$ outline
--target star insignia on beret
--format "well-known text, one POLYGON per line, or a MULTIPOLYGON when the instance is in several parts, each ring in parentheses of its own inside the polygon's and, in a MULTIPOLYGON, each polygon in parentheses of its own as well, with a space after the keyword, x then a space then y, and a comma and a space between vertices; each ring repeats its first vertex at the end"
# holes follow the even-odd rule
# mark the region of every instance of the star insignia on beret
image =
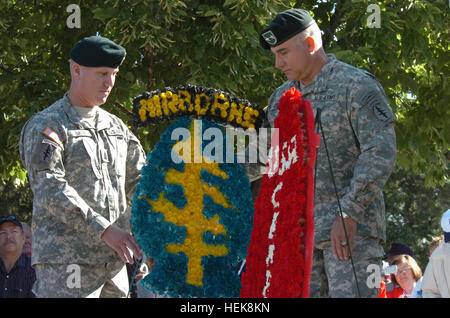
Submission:
POLYGON ((270 30, 268 31, 263 33, 262 35, 265 40, 268 44, 273 46, 273 45, 277 43, 277 39, 274 33, 270 30))

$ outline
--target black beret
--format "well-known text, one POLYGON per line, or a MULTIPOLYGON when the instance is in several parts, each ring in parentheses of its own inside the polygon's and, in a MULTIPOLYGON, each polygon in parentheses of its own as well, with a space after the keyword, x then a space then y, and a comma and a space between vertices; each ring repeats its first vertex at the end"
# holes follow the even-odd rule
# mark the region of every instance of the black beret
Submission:
POLYGON ((121 46, 106 38, 99 36, 90 36, 83 39, 76 43, 69 53, 72 60, 81 65, 89 67, 103 67, 118 68, 124 60, 127 51, 121 46))
POLYGON ((261 46, 265 49, 269 50, 272 47, 278 46, 304 30, 313 24, 315 21, 308 12, 302 9, 293 8, 277 14, 275 18, 270 23, 268 27, 261 31, 259 38, 261 46))

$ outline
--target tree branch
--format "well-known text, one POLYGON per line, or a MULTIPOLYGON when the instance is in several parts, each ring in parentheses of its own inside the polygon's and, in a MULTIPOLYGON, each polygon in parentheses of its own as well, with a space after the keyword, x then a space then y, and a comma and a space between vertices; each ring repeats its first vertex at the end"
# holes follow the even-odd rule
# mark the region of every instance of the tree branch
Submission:
POLYGON ((325 50, 329 49, 329 46, 336 32, 336 30, 341 23, 341 20, 343 15, 343 11, 342 9, 346 1, 347 0, 341 0, 343 1, 338 1, 337 6, 336 4, 335 12, 331 18, 330 19, 330 23, 329 27, 324 30, 323 42, 323 46, 325 50))
POLYGON ((150 91, 153 85, 154 80, 153 75, 153 65, 154 67, 153 58, 153 49, 149 44, 146 48, 147 58, 148 56, 149 61, 148 72, 149 76, 147 84, 147 91, 150 91))
MULTIPOLYGON (((117 102, 115 102, 112 104, 116 107, 130 119, 132 119, 132 113, 123 106, 117 102)), ((137 128, 132 125, 131 126, 131 130, 133 134, 137 135, 137 128)))
POLYGON ((112 103, 128 117, 131 118, 133 113, 128 110, 123 106, 117 102, 112 103))
POLYGON ((14 75, 15 73, 7 69, 2 65, 0 65, 0 70, 2 70, 7 73, 11 75, 14 75))

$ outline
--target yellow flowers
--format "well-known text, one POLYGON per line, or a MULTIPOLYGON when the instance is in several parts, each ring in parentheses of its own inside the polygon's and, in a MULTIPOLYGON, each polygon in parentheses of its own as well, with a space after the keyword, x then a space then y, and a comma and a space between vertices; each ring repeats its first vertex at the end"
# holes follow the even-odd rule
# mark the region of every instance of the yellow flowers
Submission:
POLYGON ((254 128, 261 120, 261 112, 247 101, 242 100, 231 95, 214 89, 208 89, 201 87, 189 86, 174 89, 166 88, 166 91, 155 91, 154 93, 143 95, 135 99, 134 103, 138 107, 138 114, 141 122, 152 121, 161 118, 172 116, 189 116, 206 117, 213 120, 246 128, 254 128))
MULTIPOLYGON (((224 256, 228 254, 228 247, 224 244, 206 244, 203 237, 205 232, 210 232, 213 236, 221 234, 227 235, 227 230, 221 222, 218 214, 214 214, 211 218, 207 218, 204 213, 204 195, 210 196, 215 203, 226 208, 232 208, 227 199, 220 191, 219 187, 212 186, 202 181, 201 174, 204 169, 214 176, 220 177, 224 180, 228 178, 227 174, 219 168, 218 163, 208 163, 204 159, 201 163, 188 163, 184 165, 184 171, 181 172, 175 169, 169 169, 166 175, 165 182, 169 184, 178 184, 184 188, 184 193, 187 204, 181 209, 178 208, 166 198, 165 194, 161 192, 158 199, 154 201, 144 197, 139 198, 145 198, 155 212, 161 212, 164 216, 165 222, 170 222, 178 226, 185 226, 187 230, 185 239, 182 244, 172 244, 166 245, 166 250, 170 253, 176 254, 182 251, 188 258, 186 283, 196 286, 203 286, 203 268, 201 263, 203 256, 224 256)), ((192 133, 190 137, 182 143, 199 144, 194 142, 192 138, 200 138, 197 135, 192 133)), ((197 155, 201 156, 199 147, 195 147, 192 156, 197 155)), ((190 129, 194 132, 193 123, 190 129)))

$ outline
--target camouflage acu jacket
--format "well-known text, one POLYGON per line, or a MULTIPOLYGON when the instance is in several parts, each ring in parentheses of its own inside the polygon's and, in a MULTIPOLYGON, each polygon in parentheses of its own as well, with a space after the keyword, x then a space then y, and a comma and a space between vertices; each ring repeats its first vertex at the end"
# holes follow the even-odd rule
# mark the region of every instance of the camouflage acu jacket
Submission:
POLYGON ((321 137, 321 144, 318 150, 317 161, 315 204, 315 242, 330 240, 330 228, 339 210, 323 140, 325 136, 339 197, 343 212, 357 221, 357 234, 385 240, 386 228, 384 200, 382 190, 394 167, 396 156, 396 139, 393 124, 395 118, 389 106, 383 89, 374 76, 367 72, 337 60, 334 55, 330 54, 327 62, 316 77, 306 86, 298 82, 287 81, 271 95, 266 113, 269 123, 273 127, 279 100, 284 92, 294 86, 301 91, 302 97, 311 102, 315 115, 321 110, 320 118, 324 133, 321 137))
POLYGON ((31 118, 22 129, 19 147, 22 161, 28 173, 28 179, 34 195, 32 224, 33 232, 32 263, 101 263, 121 260, 101 238, 101 234, 112 223, 123 229, 130 230, 129 216, 126 212, 140 177, 140 171, 145 162, 145 154, 138 140, 119 118, 99 108, 96 128, 77 114, 66 95, 64 97, 31 118))

